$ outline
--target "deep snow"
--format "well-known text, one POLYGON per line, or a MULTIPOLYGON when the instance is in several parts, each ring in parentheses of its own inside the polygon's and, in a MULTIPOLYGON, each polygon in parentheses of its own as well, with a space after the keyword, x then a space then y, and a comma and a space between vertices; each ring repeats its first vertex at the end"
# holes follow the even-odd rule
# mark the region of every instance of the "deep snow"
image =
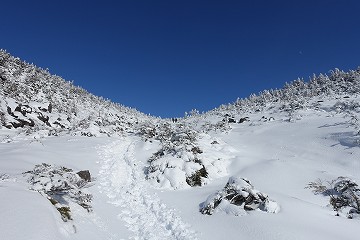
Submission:
POLYGON ((308 183, 317 179, 331 180, 339 176, 347 176, 360 183, 360 150, 354 131, 348 124, 349 117, 328 110, 336 101, 324 102, 321 110, 302 110, 298 112, 296 120, 288 122, 284 114, 269 112, 248 114, 250 121, 240 124, 233 124, 228 132, 210 132, 199 138, 198 144, 203 151, 202 158, 219 158, 219 174, 212 174, 206 185, 199 187, 186 187, 175 190, 168 188, 162 188, 145 180, 144 169, 150 156, 159 149, 159 141, 144 142, 141 138, 130 133, 121 137, 79 137, 66 135, 53 137, 14 135, 14 131, 0 128, 0 177, 0 211, 2 216, 0 220, 1 239, 11 240, 30 239, 176 239, 316 239, 356 239, 360 237, 359 219, 348 219, 342 216, 338 217, 329 205, 329 197, 313 194, 310 189, 305 189, 308 183), (78 206, 71 204, 73 220, 65 223, 50 202, 36 192, 29 190, 29 185, 21 174, 44 162, 50 164, 62 165, 77 171, 89 169, 94 180, 86 189, 93 194, 92 209, 90 213, 78 206), (268 213, 260 211, 249 211, 239 216, 220 210, 210 216, 201 214, 199 210, 202 203, 213 193, 223 188, 230 176, 248 178, 256 189, 265 193, 280 205, 279 213, 268 213), (274 121, 262 121, 264 115, 274 117, 274 121), (209 144, 216 138, 219 144, 209 144))

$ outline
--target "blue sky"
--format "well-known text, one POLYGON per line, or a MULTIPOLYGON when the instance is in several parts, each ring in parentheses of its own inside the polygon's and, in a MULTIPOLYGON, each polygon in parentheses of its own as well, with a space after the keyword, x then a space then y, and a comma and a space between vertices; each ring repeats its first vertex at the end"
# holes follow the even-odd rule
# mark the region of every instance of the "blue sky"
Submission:
POLYGON ((344 70, 355 69, 360 65, 360 30, 360 1, 352 0, 255 1, 211 1, 184 0, 150 1, 110 1, 106 0, 98 1, 35 1, 5 1, 1 2, 0 47, 13 55, 43 68, 49 68, 50 72, 69 80, 93 93, 153 115, 165 117, 180 117, 192 109, 206 111, 265 89, 282 87, 285 82, 289 82, 299 77, 308 80, 312 74, 326 73, 336 67, 344 70))

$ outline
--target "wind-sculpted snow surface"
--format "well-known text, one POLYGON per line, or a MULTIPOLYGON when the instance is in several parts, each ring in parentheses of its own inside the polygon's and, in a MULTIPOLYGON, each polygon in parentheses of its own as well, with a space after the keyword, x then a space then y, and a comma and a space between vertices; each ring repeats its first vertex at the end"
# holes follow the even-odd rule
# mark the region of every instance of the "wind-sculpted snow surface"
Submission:
POLYGON ((99 154, 102 160, 99 176, 100 187, 101 191, 109 197, 109 202, 119 209, 119 219, 124 221, 129 230, 133 232, 132 239, 197 239, 195 232, 190 229, 188 224, 183 222, 173 209, 169 209, 156 195, 148 192, 149 185, 145 180, 145 176, 143 170, 144 167, 141 161, 137 160, 134 155, 138 139, 127 137, 99 149, 99 154))

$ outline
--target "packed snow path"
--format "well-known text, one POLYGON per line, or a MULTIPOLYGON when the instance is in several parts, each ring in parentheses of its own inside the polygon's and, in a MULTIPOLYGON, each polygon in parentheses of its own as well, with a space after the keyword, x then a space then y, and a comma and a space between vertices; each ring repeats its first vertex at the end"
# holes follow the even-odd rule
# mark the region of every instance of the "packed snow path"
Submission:
POLYGON ((132 239, 196 239, 196 235, 193 231, 189 230, 189 225, 182 222, 180 218, 176 214, 174 210, 168 208, 161 201, 156 194, 151 194, 146 190, 149 186, 145 180, 145 176, 143 170, 143 164, 135 158, 135 150, 138 140, 129 137, 114 142, 108 145, 101 147, 98 152, 101 159, 101 167, 99 175, 100 190, 109 197, 109 202, 119 209, 118 217, 125 222, 128 229, 133 232, 132 239))

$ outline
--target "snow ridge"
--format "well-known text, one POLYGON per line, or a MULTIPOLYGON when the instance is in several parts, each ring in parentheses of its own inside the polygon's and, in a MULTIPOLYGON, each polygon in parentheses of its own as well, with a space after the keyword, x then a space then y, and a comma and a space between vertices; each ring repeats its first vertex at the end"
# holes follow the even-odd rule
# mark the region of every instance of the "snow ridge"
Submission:
POLYGON ((102 147, 98 149, 98 153, 102 159, 100 172, 99 174, 100 190, 108 196, 110 203, 121 209, 118 218, 125 221, 127 228, 134 233, 130 239, 197 239, 195 232, 189 229, 189 225, 184 223, 174 210, 167 207, 159 198, 156 194, 152 194, 147 191, 149 186, 146 181, 141 162, 134 157, 136 144, 139 140, 128 137, 102 147))

